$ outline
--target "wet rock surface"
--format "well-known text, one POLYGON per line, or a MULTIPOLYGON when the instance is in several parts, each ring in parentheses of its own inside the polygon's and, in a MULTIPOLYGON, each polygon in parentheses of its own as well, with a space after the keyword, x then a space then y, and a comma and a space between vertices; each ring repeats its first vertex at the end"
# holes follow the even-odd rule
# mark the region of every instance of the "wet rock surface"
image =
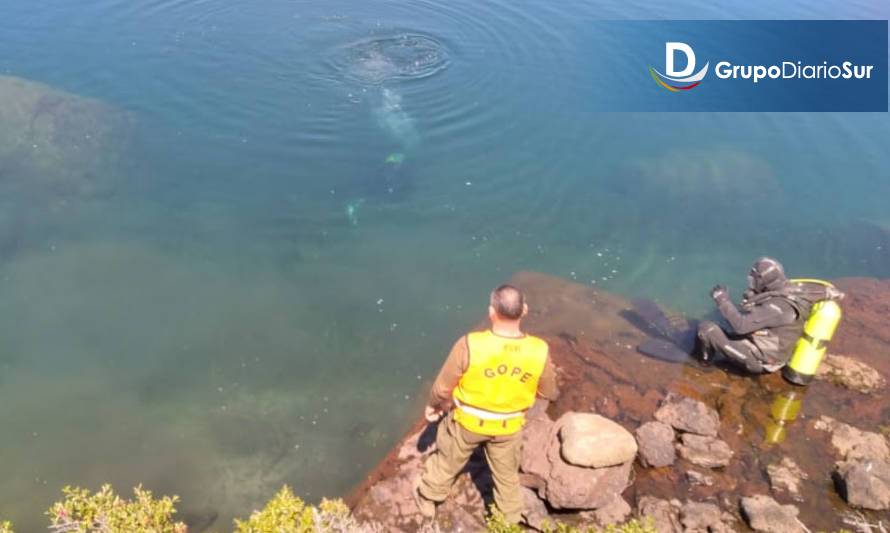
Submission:
POLYGON ((688 502, 680 508, 679 519, 685 533, 731 533, 737 530, 734 526, 735 520, 732 515, 721 510, 716 504, 703 502, 688 502))
POLYGON ((681 436, 681 442, 677 446, 677 450, 682 458, 696 465, 708 468, 715 468, 724 467, 728 465, 733 455, 732 451, 726 442, 716 438, 686 433, 681 436))
POLYGON ((885 378, 874 368, 859 360, 852 357, 842 355, 828 354, 818 369, 817 378, 832 382, 853 390, 868 394, 884 388, 886 384, 885 378))
MULTIPOLYGON (((751 378, 726 367, 668 363, 639 355, 634 348, 648 335, 627 319, 631 304, 622 298, 585 286, 534 273, 519 273, 510 281, 525 289, 531 308, 525 327, 546 339, 560 380, 562 396, 547 408, 543 418, 529 417, 526 450, 537 450, 537 456, 523 456, 524 482, 532 478, 543 484, 534 492, 544 492, 550 467, 544 442, 550 442, 558 429, 554 421, 567 412, 598 413, 632 431, 653 420, 656 410, 684 397, 700 402, 717 414, 716 430, 703 428, 689 421, 683 427, 716 434, 735 453, 727 466, 714 470, 700 470, 681 460, 669 467, 647 468, 638 463, 630 466, 632 483, 621 495, 635 511, 634 516, 656 516, 660 532, 683 531, 679 513, 685 502, 706 502, 740 516, 739 497, 771 493, 780 500, 779 509, 794 495, 772 487, 767 468, 789 457, 809 479, 801 478, 797 517, 812 531, 836 531, 849 525, 853 512, 858 523, 889 525, 885 514, 848 505, 828 481, 837 461, 846 458, 832 442, 833 432, 816 429, 815 421, 828 414, 834 421, 877 436, 890 418, 890 401, 881 389, 867 395, 826 380, 816 380, 806 388, 788 386, 778 373, 751 378), (699 482, 693 471, 712 482, 699 482)), ((415 531, 419 519, 406 491, 430 447, 418 452, 418 439, 426 424, 417 424, 354 492, 349 500, 358 516, 383 520, 389 531, 415 531)), ((848 295, 843 303, 845 319, 830 346, 832 353, 852 355, 886 377, 890 371, 890 329, 885 326, 890 307, 890 281, 867 279, 844 279, 835 284, 848 295)), ((458 523, 472 531, 471 524, 483 525, 484 501, 491 501, 491 479, 480 453, 460 477, 448 501, 439 510, 439 525, 446 531, 458 523)), ((843 449, 856 449, 852 456, 873 454, 882 447, 870 436, 871 446, 841 444, 846 438, 842 431, 836 443, 843 449)), ((553 517, 590 523, 594 518, 573 511, 549 509, 553 517)), ((736 521, 733 531, 745 531, 745 525, 736 521)), ((793 532, 801 523, 787 521, 793 532)))
POLYGON ((748 524, 753 530, 769 533, 802 533, 807 531, 798 519, 799 510, 794 505, 783 505, 768 496, 758 495, 757 496, 742 498, 741 503, 742 513, 748 524))
POLYGON ((674 444, 676 435, 672 427, 661 422, 654 421, 641 425, 636 432, 636 437, 639 447, 639 459, 643 466, 652 467, 660 467, 672 465, 676 458, 676 450, 674 444))
POLYGON ((694 434, 715 437, 720 427, 719 416, 717 412, 700 401, 676 395, 672 395, 665 399, 665 404, 654 413, 655 419, 671 426, 677 430, 694 434))
POLYGON ((795 497, 799 497, 802 480, 807 479, 808 475, 789 457, 783 457, 779 463, 772 464, 767 467, 767 472, 772 490, 777 491, 786 492, 795 497))
POLYGON ((840 422, 828 416, 823 416, 813 424, 815 429, 831 432, 831 444, 839 455, 845 460, 885 460, 890 459, 890 448, 885 437, 875 432, 865 431, 848 424, 840 422))
POLYGON ((633 436, 620 425, 602 416, 591 413, 568 413, 563 417, 559 433, 562 459, 575 466, 595 468, 614 466, 633 461, 637 452, 637 443, 633 436))

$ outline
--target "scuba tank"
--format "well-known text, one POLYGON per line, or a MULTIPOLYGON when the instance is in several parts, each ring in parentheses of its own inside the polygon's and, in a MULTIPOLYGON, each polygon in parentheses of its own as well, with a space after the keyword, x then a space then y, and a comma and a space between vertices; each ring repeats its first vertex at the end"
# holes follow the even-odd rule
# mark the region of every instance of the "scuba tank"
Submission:
POLYGON ((825 281, 810 279, 789 280, 802 295, 807 291, 806 286, 819 285, 824 293, 824 297, 816 301, 804 326, 803 334, 797 342, 790 362, 783 369, 783 375, 787 381, 797 385, 806 385, 813 379, 825 355, 828 343, 832 338, 842 316, 842 311, 837 301, 843 298, 843 293, 839 291, 831 284, 825 281))

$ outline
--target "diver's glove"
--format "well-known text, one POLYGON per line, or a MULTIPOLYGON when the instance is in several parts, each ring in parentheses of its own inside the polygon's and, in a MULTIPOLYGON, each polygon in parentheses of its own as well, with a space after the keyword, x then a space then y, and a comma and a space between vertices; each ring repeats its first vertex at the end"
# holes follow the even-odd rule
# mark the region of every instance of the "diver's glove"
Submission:
POLYGON ((717 285, 712 289, 711 294, 712 299, 719 304, 724 301, 729 300, 729 293, 726 287, 721 285, 717 285))

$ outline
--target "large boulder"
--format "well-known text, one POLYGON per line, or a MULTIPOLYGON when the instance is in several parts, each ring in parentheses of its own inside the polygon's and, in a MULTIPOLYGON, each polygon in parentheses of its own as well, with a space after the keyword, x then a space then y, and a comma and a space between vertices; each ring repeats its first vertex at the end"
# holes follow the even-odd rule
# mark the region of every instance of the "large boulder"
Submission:
POLYGON ((644 467, 659 467, 668 466, 674 463, 676 456, 676 451, 674 445, 675 433, 671 426, 655 420, 642 425, 636 430, 636 437, 639 449, 639 458, 644 467))
POLYGON ((618 424, 597 414, 568 412, 558 422, 560 426, 559 434, 561 441, 561 456, 570 464, 583 467, 599 468, 619 465, 633 461, 637 452, 637 443, 632 434, 618 424))
POLYGON ((611 503, 615 495, 620 495, 627 487, 632 469, 631 461, 617 466, 601 468, 578 467, 568 463, 561 458, 558 439, 553 439, 548 454, 552 466, 544 493, 545 498, 552 507, 558 509, 598 509, 611 503))
POLYGON ((803 533, 808 531, 798 519, 799 509, 792 505, 784 505, 780 504, 770 497, 763 495, 757 495, 752 497, 742 498, 741 503, 742 513, 752 530, 770 533, 803 533))
POLYGON ((727 443, 714 437, 709 437, 688 433, 681 435, 681 442, 677 447, 678 452, 682 458, 696 465, 708 468, 715 468, 724 467, 728 465, 733 455, 732 451, 727 443))
POLYGON ((701 402, 693 399, 675 395, 669 395, 662 406, 654 414, 655 419, 671 426, 677 430, 706 436, 716 436, 720 425, 718 412, 701 402))
POLYGON ((878 460, 852 460, 839 463, 834 474, 835 483, 841 496, 852 506, 874 510, 890 510, 890 462, 878 460))

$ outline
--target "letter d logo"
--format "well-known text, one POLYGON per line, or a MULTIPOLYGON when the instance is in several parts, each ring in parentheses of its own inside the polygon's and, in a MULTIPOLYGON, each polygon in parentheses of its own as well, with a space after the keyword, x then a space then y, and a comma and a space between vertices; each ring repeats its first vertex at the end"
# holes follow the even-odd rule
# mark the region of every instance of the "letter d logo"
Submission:
POLYGON ((676 92, 688 90, 698 86, 707 73, 709 62, 697 73, 693 74, 696 64, 695 53, 688 44, 680 42, 665 42, 665 75, 650 66, 649 71, 654 80, 662 87, 672 92, 676 92), (674 62, 677 52, 682 52, 686 57, 686 67, 681 71, 676 71, 674 62))
POLYGON ((696 61, 694 52, 688 44, 679 42, 667 42, 665 45, 665 69, 666 75, 670 77, 681 78, 688 76, 694 71, 696 61), (682 52, 686 55, 687 61, 686 67, 681 71, 676 71, 674 67, 675 52, 682 52))

